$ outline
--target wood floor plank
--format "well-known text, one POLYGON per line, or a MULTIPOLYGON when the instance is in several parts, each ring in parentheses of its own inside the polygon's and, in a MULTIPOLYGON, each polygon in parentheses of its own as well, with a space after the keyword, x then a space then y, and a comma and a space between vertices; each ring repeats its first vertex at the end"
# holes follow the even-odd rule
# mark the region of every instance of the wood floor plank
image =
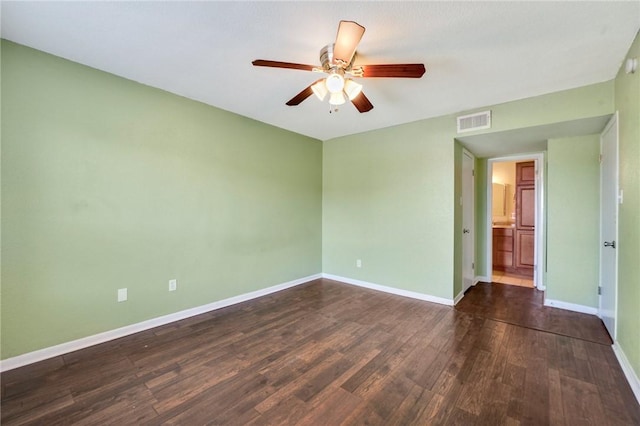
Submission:
POLYGON ((319 421, 327 425, 336 425, 343 422, 361 402, 360 398, 341 388, 335 388, 305 416, 296 424, 303 425, 317 425, 319 421))
POLYGON ((548 365, 545 359, 532 358, 529 362, 527 370, 525 374, 525 381, 523 401, 523 423, 528 424, 549 424, 549 419, 550 415, 549 408, 550 404, 549 397, 549 382, 548 365))
POLYGON ((556 425, 561 426, 566 424, 565 420, 561 386, 560 373, 554 369, 549 369, 548 375, 549 387, 549 415, 550 423, 556 425))
POLYGON ((275 426, 297 424, 309 411, 309 405, 293 395, 289 395, 288 397, 277 401, 277 403, 271 406, 266 411, 260 412, 256 409, 261 414, 247 423, 247 426, 258 426, 271 425, 275 426))
POLYGON ((576 424, 591 425, 597 425, 608 424, 608 420, 605 416, 600 397, 596 386, 568 376, 561 376, 560 380, 562 392, 563 409, 566 416, 576 424))
POLYGON ((0 420, 3 425, 114 424, 120 425, 201 424, 300 425, 331 424, 359 425, 460 424, 468 425, 575 424, 640 425, 640 409, 609 344, 601 342, 601 323, 582 315, 538 309, 539 295, 499 289, 492 292, 478 285, 466 293, 462 310, 321 279, 276 293, 1 374, 2 399, 0 420), (574 335, 565 331, 575 325, 574 335))

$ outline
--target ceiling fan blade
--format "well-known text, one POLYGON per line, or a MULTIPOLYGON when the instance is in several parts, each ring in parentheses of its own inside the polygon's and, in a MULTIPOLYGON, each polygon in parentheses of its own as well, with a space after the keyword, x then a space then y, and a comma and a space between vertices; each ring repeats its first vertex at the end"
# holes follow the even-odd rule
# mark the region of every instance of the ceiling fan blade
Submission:
POLYGON ((315 67, 311 65, 294 63, 275 61, 258 59, 253 61, 252 64, 255 66, 271 67, 282 68, 294 69, 306 71, 312 71, 315 67))
POLYGON ((364 94, 365 93, 361 92, 351 101, 353 104, 358 110, 361 113, 367 112, 374 108, 373 107, 373 106, 369 100, 364 94))
POLYGON ((424 74, 426 70, 424 64, 385 64, 381 65, 363 65, 358 67, 362 69, 362 78, 383 78, 387 77, 410 78, 421 78, 424 74))
POLYGON ((352 21, 343 21, 340 22, 335 43, 333 50, 333 59, 335 63, 339 60, 344 61, 345 64, 349 64, 351 61, 358 45, 365 31, 366 28, 352 21))
POLYGON ((319 79, 304 89, 299 93, 287 102, 286 105, 290 106, 294 106, 298 105, 303 101, 313 94, 313 91, 311 87, 318 82, 323 80, 324 79, 319 79))

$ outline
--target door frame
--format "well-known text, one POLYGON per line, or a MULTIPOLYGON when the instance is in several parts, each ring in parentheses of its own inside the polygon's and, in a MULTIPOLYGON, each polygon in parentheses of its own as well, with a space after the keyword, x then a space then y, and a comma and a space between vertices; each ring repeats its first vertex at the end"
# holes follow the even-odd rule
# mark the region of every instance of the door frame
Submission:
POLYGON ((535 188, 535 223, 534 242, 535 246, 534 261, 534 284, 537 289, 542 291, 546 290, 546 284, 544 274, 546 268, 545 245, 545 228, 546 224, 545 219, 545 176, 546 164, 544 152, 534 152, 536 153, 517 154, 491 158, 487 159, 487 179, 486 186, 487 190, 486 209, 486 241, 487 259, 486 270, 490 281, 493 268, 492 233, 493 233, 492 212, 492 186, 493 164, 497 162, 512 161, 520 161, 531 160, 535 162, 536 177, 535 188))
POLYGON ((470 258, 474 266, 472 266, 471 283, 469 286, 465 286, 465 267, 464 263, 465 243, 465 237, 463 232, 462 245, 462 269, 461 273, 462 281, 462 293, 479 282, 478 281, 475 272, 476 270, 475 265, 476 261, 475 254, 475 189, 475 156, 471 152, 464 148, 462 149, 462 192, 461 196, 462 212, 462 225, 463 231, 465 226, 464 220, 465 210, 470 208, 470 213, 471 221, 469 225, 469 231, 466 239, 469 240, 470 258), (472 162, 472 173, 470 187, 464 179, 464 156, 468 156, 472 162), (468 188, 470 196, 470 202, 465 205, 464 200, 465 188, 468 188))
MULTIPOLYGON (((619 240, 619 215, 620 195, 619 172, 620 168, 619 163, 619 123, 618 112, 616 111, 600 134, 600 153, 602 156, 603 148, 603 135, 615 125, 615 192, 616 196, 615 209, 615 221, 614 240, 617 244, 619 240)), ((603 235, 603 217, 602 212, 604 199, 602 191, 604 175, 603 170, 604 163, 600 161, 600 207, 599 254, 599 277, 598 284, 601 289, 603 286, 603 264, 602 260, 604 247, 603 243, 605 239, 603 235)), ((617 336, 617 331, 618 323, 617 319, 618 303, 618 253, 616 247, 615 258, 613 287, 614 293, 614 308, 613 317, 614 321, 612 339, 615 343, 617 336)), ((598 296, 598 317, 602 319, 603 308, 602 307, 602 295, 598 296)))

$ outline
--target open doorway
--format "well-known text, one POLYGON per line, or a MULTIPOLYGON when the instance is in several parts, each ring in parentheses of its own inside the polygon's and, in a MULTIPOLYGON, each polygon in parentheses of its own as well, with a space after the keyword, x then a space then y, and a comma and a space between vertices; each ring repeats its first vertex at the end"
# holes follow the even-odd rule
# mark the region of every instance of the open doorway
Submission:
POLYGON ((542 217, 541 176, 538 165, 542 163, 542 154, 533 154, 529 156, 519 156, 490 159, 488 163, 488 227, 489 235, 487 235, 489 259, 487 270, 491 272, 491 281, 499 283, 539 289, 543 290, 540 264, 541 254, 542 217))

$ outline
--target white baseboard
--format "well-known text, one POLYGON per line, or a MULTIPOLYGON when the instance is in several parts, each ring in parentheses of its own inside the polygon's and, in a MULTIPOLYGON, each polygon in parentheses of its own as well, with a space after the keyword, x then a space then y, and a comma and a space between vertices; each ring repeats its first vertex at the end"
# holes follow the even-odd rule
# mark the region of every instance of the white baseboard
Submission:
POLYGON ((464 296, 465 291, 462 291, 454 298, 453 303, 454 306, 457 305, 464 296))
POLYGON ((0 361, 0 371, 6 371, 78 350, 136 333, 173 322, 218 309, 250 300, 284 290, 322 277, 322 273, 305 277, 244 294, 166 315, 97 334, 17 356, 0 361))
POLYGON ((322 276, 324 278, 362 287, 388 293, 420 300, 451 306, 453 306, 454 302, 453 300, 416 292, 381 285, 359 280, 323 273, 322 276))
POLYGON ((475 280, 474 285, 478 283, 479 282, 491 283, 492 282, 491 277, 485 276, 476 276, 474 282, 475 280))
POLYGON ((545 299, 544 304, 546 306, 558 308, 577 312, 594 315, 598 315, 598 309, 593 307, 586 306, 550 299, 545 299))
POLYGON ((634 370, 624 352, 616 340, 612 347, 620 365, 635 396, 640 405, 640 379, 637 374, 634 370))

